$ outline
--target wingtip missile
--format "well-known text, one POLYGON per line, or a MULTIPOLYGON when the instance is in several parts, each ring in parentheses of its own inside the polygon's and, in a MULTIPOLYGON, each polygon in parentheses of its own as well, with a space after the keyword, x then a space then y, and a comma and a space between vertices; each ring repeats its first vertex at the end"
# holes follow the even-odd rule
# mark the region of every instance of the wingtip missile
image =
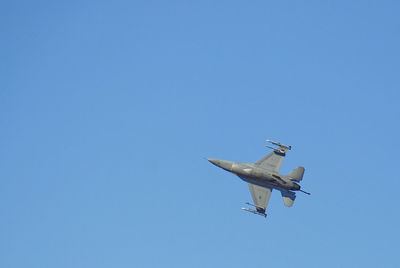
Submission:
POLYGON ((242 210, 253 213, 254 214, 262 216, 265 218, 266 218, 267 214, 259 212, 255 210, 247 208, 241 208, 242 210))
POLYGON ((269 139, 266 140, 266 141, 272 144, 280 147, 283 148, 290 150, 291 150, 291 146, 285 145, 278 142, 273 141, 269 139))

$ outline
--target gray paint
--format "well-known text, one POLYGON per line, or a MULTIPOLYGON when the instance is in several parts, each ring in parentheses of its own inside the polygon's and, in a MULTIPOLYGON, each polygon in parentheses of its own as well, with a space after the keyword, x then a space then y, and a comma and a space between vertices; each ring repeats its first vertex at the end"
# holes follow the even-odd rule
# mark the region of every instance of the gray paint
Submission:
POLYGON ((295 191, 301 191, 308 194, 310 194, 301 190, 300 184, 295 183, 301 181, 305 171, 304 167, 298 167, 287 175, 279 174, 280 169, 287 151, 291 149, 291 146, 287 146, 273 141, 266 140, 276 146, 276 148, 266 146, 273 149, 273 151, 255 163, 245 163, 214 159, 208 159, 209 162, 223 169, 236 175, 244 181, 248 183, 249 189, 251 193, 254 204, 248 204, 255 207, 256 210, 245 208, 242 209, 266 217, 265 211, 267 207, 270 196, 273 189, 280 191, 285 205, 291 207, 296 197, 295 191))

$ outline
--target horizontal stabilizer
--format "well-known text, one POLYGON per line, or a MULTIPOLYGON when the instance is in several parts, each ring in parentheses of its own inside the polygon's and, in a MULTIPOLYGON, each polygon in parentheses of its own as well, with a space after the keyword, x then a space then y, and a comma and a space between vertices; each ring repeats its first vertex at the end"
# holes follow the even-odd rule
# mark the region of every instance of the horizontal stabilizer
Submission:
POLYGON ((291 180, 299 182, 302 180, 305 170, 304 167, 298 166, 300 167, 298 167, 289 173, 287 176, 290 177, 291 180))
POLYGON ((293 192, 285 190, 281 190, 281 193, 285 206, 291 207, 293 204, 296 197, 296 194, 293 192))

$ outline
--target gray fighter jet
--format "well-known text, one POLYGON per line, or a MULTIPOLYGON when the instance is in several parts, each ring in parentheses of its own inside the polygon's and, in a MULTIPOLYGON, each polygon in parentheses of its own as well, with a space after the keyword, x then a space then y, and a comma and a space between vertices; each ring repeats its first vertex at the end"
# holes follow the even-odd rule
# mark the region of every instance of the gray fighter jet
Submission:
POLYGON ((285 205, 291 207, 296 197, 295 191, 300 191, 309 195, 310 193, 303 191, 297 182, 301 181, 305 171, 304 167, 299 166, 288 174, 284 175, 278 173, 287 151, 291 150, 291 146, 284 145, 270 140, 266 141, 278 147, 265 146, 267 147, 274 150, 273 151, 255 163, 244 163, 228 161, 216 159, 206 159, 210 162, 215 165, 240 177, 243 181, 247 182, 251 193, 254 204, 246 203, 256 208, 256 210, 248 208, 242 208, 243 210, 266 217, 266 213, 265 212, 272 190, 275 189, 280 191, 285 205))

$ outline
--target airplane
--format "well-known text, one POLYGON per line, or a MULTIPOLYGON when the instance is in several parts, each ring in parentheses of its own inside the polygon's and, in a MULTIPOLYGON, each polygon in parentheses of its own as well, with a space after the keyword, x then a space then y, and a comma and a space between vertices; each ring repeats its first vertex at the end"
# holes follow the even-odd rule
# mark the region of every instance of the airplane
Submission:
POLYGON ((206 159, 211 163, 225 170, 238 176, 239 178, 248 183, 249 189, 251 193, 254 204, 246 203, 248 205, 255 207, 255 210, 248 208, 241 208, 243 210, 266 217, 267 215, 265 212, 273 189, 280 190, 285 206, 291 207, 296 197, 296 193, 293 191, 300 191, 306 194, 310 195, 310 193, 303 191, 298 183, 302 180, 305 170, 301 165, 286 175, 280 174, 279 171, 288 150, 289 150, 293 147, 269 140, 266 141, 277 147, 265 146, 267 147, 273 150, 273 151, 255 163, 245 163, 214 159, 206 159))

